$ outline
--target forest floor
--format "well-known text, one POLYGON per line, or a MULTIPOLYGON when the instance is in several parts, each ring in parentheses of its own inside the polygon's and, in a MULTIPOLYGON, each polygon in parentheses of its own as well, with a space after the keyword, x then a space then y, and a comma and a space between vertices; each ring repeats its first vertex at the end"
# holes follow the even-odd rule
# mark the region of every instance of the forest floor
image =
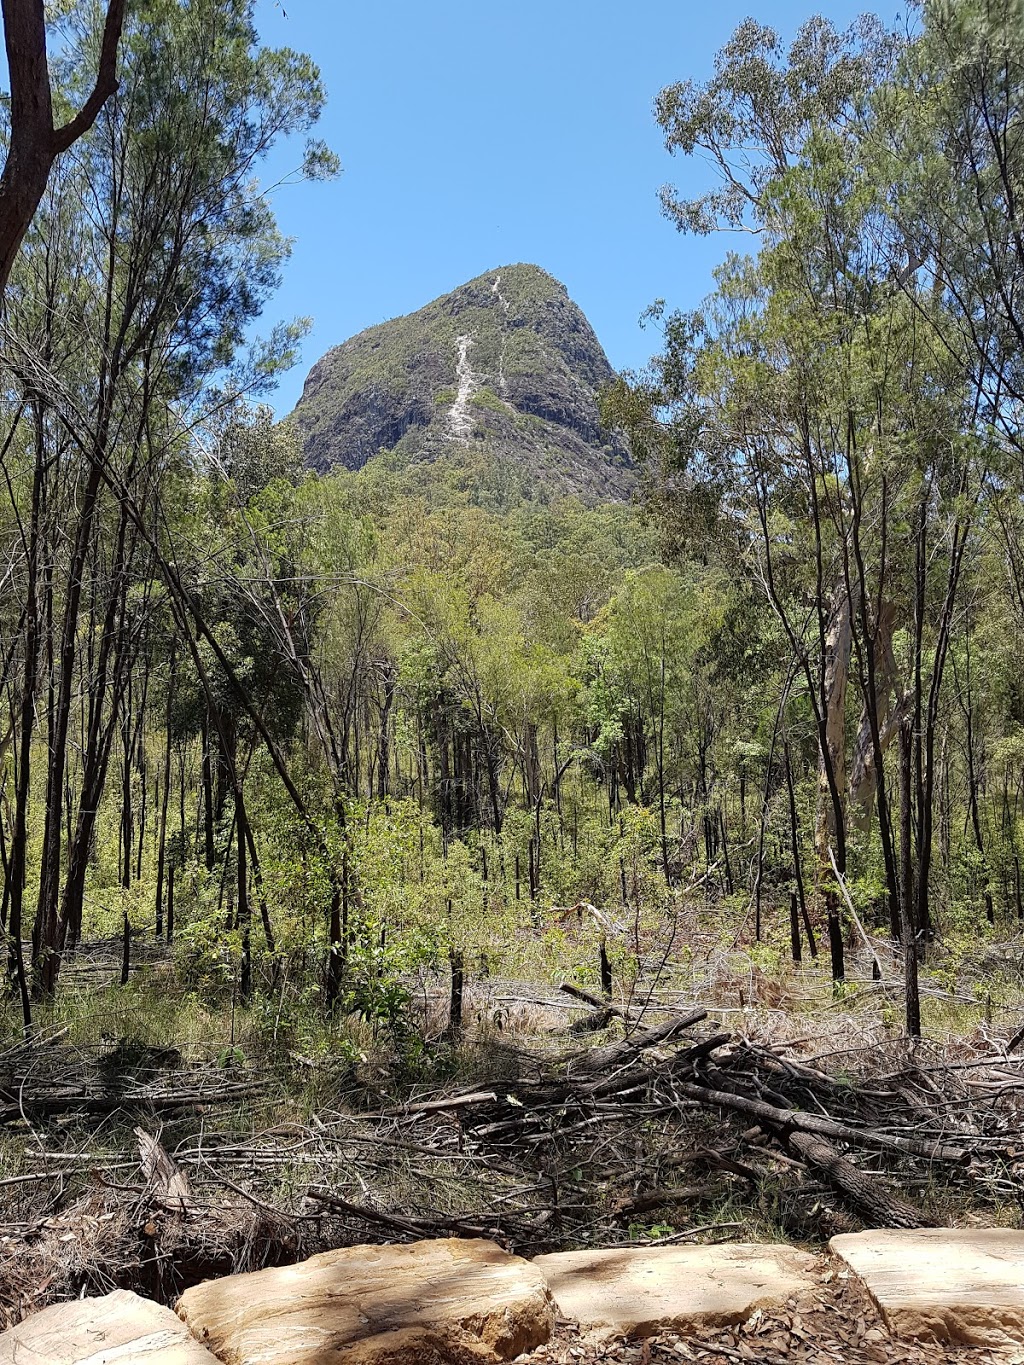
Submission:
POLYGON ((562 1324, 552 1341, 521 1359, 520 1365, 678 1365, 682 1362, 703 1362, 707 1365, 729 1365, 733 1362, 748 1362, 752 1365, 943 1365, 1022 1365, 1024 1351, 893 1340, 873 1302, 853 1278, 837 1278, 776 1312, 757 1311, 745 1324, 682 1336, 669 1332, 639 1341, 605 1340, 562 1324))
MULTIPOLYGON (((1024 1017, 1020 942, 1014 939, 922 979, 926 1040, 910 1045, 900 1034, 896 964, 884 960, 882 981, 853 953, 847 984, 836 992, 817 966, 773 970, 754 954, 734 952, 656 977, 617 997, 611 1019, 546 982, 484 978, 468 985, 462 1037, 446 1032, 447 984, 426 978, 417 985, 408 1027, 390 1030, 350 1021, 327 1030, 271 1004, 260 1012, 203 1006, 181 988, 157 950, 144 955, 128 988, 112 984, 113 948, 100 946, 81 957, 64 1002, 39 1028, 31 1046, 14 1039, 0 1059, 0 1327, 56 1300, 128 1286, 167 1303, 199 1279, 291 1261, 333 1246, 453 1235, 488 1236, 524 1255, 585 1245, 668 1245, 706 1241, 790 1241, 822 1252, 830 1236, 892 1219, 941 1225, 1021 1225, 1024 1062, 1014 1048, 1024 1017)), ((957 1358, 948 1348, 892 1346, 870 1301, 837 1272, 809 1301, 705 1338, 612 1345, 585 1340, 568 1328, 530 1359, 537 1365, 599 1361, 928 1361, 957 1358)))

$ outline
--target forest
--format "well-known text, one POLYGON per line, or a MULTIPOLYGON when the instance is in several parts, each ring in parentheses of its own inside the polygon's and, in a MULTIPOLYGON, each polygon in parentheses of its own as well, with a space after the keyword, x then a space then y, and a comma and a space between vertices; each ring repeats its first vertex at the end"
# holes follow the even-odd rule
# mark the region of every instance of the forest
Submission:
MULTIPOLYGON (((0 575, 0 932, 3 943, 0 1157, 13 1223, 76 1207, 95 1150, 130 1148, 132 1119, 159 1116, 185 1165, 198 1124, 247 1138, 250 1165, 218 1167, 254 1218, 319 1189, 322 1243, 392 1220, 391 1234, 478 1219, 484 1188, 403 1167, 402 1209, 340 1193, 341 1109, 406 1117, 479 1107, 477 1134, 572 1186, 546 1232, 512 1199, 502 1231, 517 1245, 670 1235, 687 1225, 678 1200, 633 1183, 631 1213, 582 1219, 606 1155, 521 1126, 547 1104, 585 1126, 595 1091, 546 1092, 517 1047, 615 1046, 670 1007, 712 1011, 744 1039, 711 1073, 670 1069, 673 1101, 601 1092, 622 1161, 647 1169, 626 1138, 640 1115, 660 1136, 738 1095, 777 1137, 784 1108, 827 1110, 834 1128, 919 1135, 876 1144, 903 1194, 865 1194, 812 1150, 786 1149, 859 1215, 908 1220, 970 1205, 1019 1222, 1020 1177, 991 1155, 1015 1125, 993 1085, 969 1134, 978 1169, 930 1186, 914 1142, 964 1145, 965 1092, 942 1066, 996 1040, 1008 1066, 1024 1038, 1024 680, 1024 367, 1024 16, 1017 0, 920 0, 902 30, 866 16, 848 30, 808 17, 790 44, 748 19, 717 56, 712 78, 657 90, 650 136, 709 169, 704 195, 661 194, 681 237, 721 235, 714 290, 696 313, 650 308, 658 354, 599 393, 602 427, 628 443, 637 483, 631 499, 575 497, 529 478, 511 490, 482 438, 468 457, 310 470, 296 426, 266 405, 279 374, 296 363, 306 324, 259 324, 290 255, 259 174, 275 148, 296 149, 294 182, 333 176, 338 159, 315 134, 326 95, 314 56, 260 46, 250 0, 64 0, 46 8, 50 69, 31 58, 33 2, 7 0, 6 164, 0 184, 0 575), (822 1072, 777 1062, 775 1043, 808 1037, 818 1058, 860 1039, 844 1085, 879 1064, 913 1090, 917 1057, 935 1062, 903 1114, 824 1088, 797 1103, 786 1085, 818 1086, 822 1072), (335 1122, 314 1178, 299 1140, 261 1146, 262 1131, 335 1122)), ((807 1228, 807 1218, 747 1192, 729 1159, 695 1222, 807 1228)), ((275 1254, 321 1245, 275 1222, 275 1254)), ((388 1119, 418 1150, 442 1141, 388 1119)), ((70 1297, 93 1272, 74 1267, 70 1297)))

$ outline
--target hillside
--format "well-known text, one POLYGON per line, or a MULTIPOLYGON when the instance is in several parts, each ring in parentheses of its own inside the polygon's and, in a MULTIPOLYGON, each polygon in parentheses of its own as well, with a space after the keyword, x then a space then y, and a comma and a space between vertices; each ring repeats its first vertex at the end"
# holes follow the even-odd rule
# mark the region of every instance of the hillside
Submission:
POLYGON ((519 264, 482 275, 407 316, 372 327, 328 352, 311 370, 293 417, 300 434, 307 464, 322 472, 338 465, 358 470, 382 451, 391 451, 401 463, 439 460, 472 465, 502 464, 514 467, 526 489, 575 494, 589 501, 627 498, 636 480, 625 443, 601 427, 596 400, 599 390, 614 374, 590 323, 559 282, 536 266, 519 264))

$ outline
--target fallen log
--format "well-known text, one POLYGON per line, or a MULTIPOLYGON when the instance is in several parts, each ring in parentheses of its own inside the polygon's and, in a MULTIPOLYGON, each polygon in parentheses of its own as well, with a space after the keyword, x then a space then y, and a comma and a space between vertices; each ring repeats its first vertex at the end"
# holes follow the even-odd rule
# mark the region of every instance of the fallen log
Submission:
POLYGON ((968 1161, 971 1153, 963 1148, 928 1142, 854 1126, 798 1110, 781 1108, 761 1100, 680 1080, 675 1086, 682 1094, 706 1104, 728 1109, 751 1116, 784 1134, 800 1131, 834 1139, 855 1146, 876 1150, 894 1151, 931 1160, 958 1164, 968 1161))
POLYGON ((592 1049, 570 1060, 574 1073, 592 1075, 598 1072, 607 1071, 632 1060, 642 1051, 671 1041, 681 1033, 708 1017, 705 1009, 697 1009, 685 1015, 649 1030, 638 1031, 630 1035, 622 1042, 592 1049))
POLYGON ((865 1213, 873 1223, 881 1227, 911 1229, 936 1226, 921 1211, 898 1196, 876 1177, 863 1171, 818 1137, 805 1132, 794 1132, 789 1135, 788 1144, 811 1168, 822 1173, 837 1190, 865 1213))
POLYGON ((615 1016, 629 1023, 633 1017, 613 1004, 608 1000, 598 997, 570 983, 564 982, 559 985, 559 990, 597 1011, 615 1016))
POLYGON ((48 1118, 70 1113, 104 1116, 126 1109, 138 1108, 151 1112, 173 1112, 223 1104, 232 1104, 264 1093, 265 1087, 256 1081, 198 1089, 158 1092, 139 1088, 116 1094, 102 1094, 84 1088, 70 1093, 49 1094, 20 1091, 12 1098, 0 1090, 0 1125, 21 1124, 27 1120, 48 1118))
POLYGON ((710 1182, 697 1186, 649 1189, 631 1197, 621 1199, 613 1204, 613 1215, 618 1222, 626 1222, 638 1215, 680 1204, 702 1201, 706 1202, 723 1193, 724 1187, 710 1182))
POLYGON ((600 1098, 617 1094, 647 1083, 661 1072, 675 1073, 689 1069, 713 1051, 729 1042, 732 1035, 724 1032, 682 1051, 655 1068, 642 1065, 631 1066, 608 1079, 593 1082, 574 1088, 573 1095, 582 1098, 600 1098))

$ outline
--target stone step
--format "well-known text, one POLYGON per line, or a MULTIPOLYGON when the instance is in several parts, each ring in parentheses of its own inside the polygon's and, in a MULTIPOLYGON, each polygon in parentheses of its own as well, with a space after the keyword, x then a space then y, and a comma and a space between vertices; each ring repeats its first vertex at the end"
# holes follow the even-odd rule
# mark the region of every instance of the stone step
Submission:
POLYGON ((1024 1232, 1008 1229, 929 1229, 912 1231, 879 1230, 833 1237, 829 1248, 859 1276, 880 1311, 889 1330, 897 1337, 979 1346, 996 1346, 1024 1342, 1024 1232))
POLYGON ((454 1361, 507 1361, 549 1340, 555 1315, 547 1286, 538 1268, 484 1240, 444 1239, 397 1246, 361 1246, 320 1254, 300 1264, 204 1283, 185 1292, 177 1310, 195 1336, 226 1365, 320 1365, 337 1358, 347 1365, 431 1365, 454 1361))
POLYGON ((815 1256, 785 1245, 724 1244, 708 1246, 628 1248, 557 1253, 536 1257, 533 1263, 546 1278, 561 1315, 580 1324, 581 1328, 634 1337, 650 1336, 667 1329, 684 1333, 689 1329, 723 1326, 745 1321, 755 1309, 782 1306, 790 1296, 815 1284, 823 1263, 815 1256))
POLYGON ((77 1300, 45 1308, 0 1335, 0 1365, 218 1365, 214 1356, 197 1343, 173 1311, 128 1291, 118 1290, 105 1296, 77 1300))
MULTIPOLYGON (((604 1249, 544 1255, 529 1263, 486 1241, 449 1239, 398 1246, 360 1246, 322 1254, 297 1265, 209 1281, 185 1292, 175 1313, 126 1291, 49 1307, 0 1335, 0 1365, 215 1365, 323 1365, 327 1359, 363 1365, 495 1365, 545 1344, 553 1330, 555 1309, 589 1333, 643 1337, 670 1330, 684 1335, 745 1322, 757 1309, 778 1310, 807 1290, 820 1289, 827 1259, 786 1245, 762 1244, 604 1249)), ((831 1250, 867 1288, 892 1336, 989 1348, 1024 1343, 1024 1232, 1000 1229, 865 1232, 833 1238, 831 1250)))

